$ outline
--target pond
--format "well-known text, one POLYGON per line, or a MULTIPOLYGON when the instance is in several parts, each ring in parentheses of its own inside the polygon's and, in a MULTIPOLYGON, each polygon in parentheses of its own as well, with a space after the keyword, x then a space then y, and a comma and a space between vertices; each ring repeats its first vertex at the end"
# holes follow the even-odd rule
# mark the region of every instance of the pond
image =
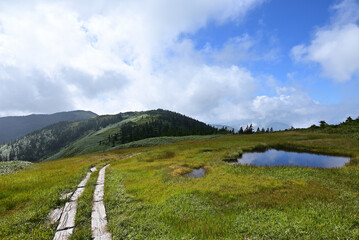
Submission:
POLYGON ((200 178, 204 176, 206 171, 205 168, 201 167, 202 168, 192 170, 190 173, 185 174, 185 177, 196 178, 200 178))
POLYGON ((260 152, 244 153, 241 158, 238 158, 237 161, 229 161, 228 164, 239 165, 245 165, 268 166, 295 166, 304 167, 327 168, 335 168, 342 167, 351 160, 349 157, 343 157, 323 155, 307 153, 302 153, 282 151, 273 149, 270 149, 264 152, 260 152))

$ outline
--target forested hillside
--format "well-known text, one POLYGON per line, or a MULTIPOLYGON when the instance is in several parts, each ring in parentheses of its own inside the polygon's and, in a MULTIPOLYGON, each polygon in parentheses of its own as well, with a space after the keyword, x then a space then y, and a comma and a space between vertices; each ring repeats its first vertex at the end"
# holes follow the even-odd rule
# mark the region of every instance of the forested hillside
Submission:
POLYGON ((208 135, 213 134, 218 132, 217 128, 212 127, 192 118, 189 118, 183 115, 174 113, 169 111, 159 110, 146 112, 146 113, 154 117, 150 118, 144 118, 137 122, 130 122, 126 123, 121 126, 120 130, 115 133, 109 135, 107 138, 100 142, 100 144, 122 144, 130 142, 147 138, 163 136, 176 136, 199 135, 208 135))
POLYGON ((87 153, 107 150, 117 145, 150 137, 171 136, 200 135, 214 134, 220 132, 219 130, 196 120, 174 112, 159 109, 145 112, 131 112, 102 116, 76 122, 61 122, 37 131, 4 145, 0 146, 0 161, 20 160, 33 161, 31 162, 42 161, 48 159, 54 159, 67 156, 72 156, 87 153))
POLYGON ((117 115, 113 116, 103 116, 75 122, 62 122, 51 125, 40 130, 36 131, 21 138, 4 145, 0 146, 0 160, 4 161, 17 160, 24 160, 34 162, 43 160, 48 157, 57 152, 62 148, 72 143, 90 131, 95 131, 112 123, 117 122, 122 120, 121 115, 117 115))
POLYGON ((49 125, 64 121, 78 121, 95 117, 99 116, 93 112, 87 111, 72 111, 70 112, 63 112, 52 114, 35 114, 27 116, 5 117, 0 118, 0 144, 8 142, 15 139, 23 136, 34 131, 39 130, 49 125))

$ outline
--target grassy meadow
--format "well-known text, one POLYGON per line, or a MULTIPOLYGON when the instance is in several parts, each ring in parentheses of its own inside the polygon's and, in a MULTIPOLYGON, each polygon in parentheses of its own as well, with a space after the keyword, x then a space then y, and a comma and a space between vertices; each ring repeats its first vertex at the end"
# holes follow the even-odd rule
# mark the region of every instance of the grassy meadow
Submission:
MULTIPOLYGON (((75 189, 90 167, 107 163, 111 164, 106 171, 105 194, 105 204, 108 221, 108 228, 114 239, 359 239, 359 140, 334 134, 312 133, 291 131, 266 134, 240 135, 226 135, 214 138, 187 138, 182 141, 149 147, 151 140, 144 140, 135 147, 35 164, 30 167, 11 174, 0 175, 0 239, 52 239, 57 225, 49 225, 47 217, 50 210, 59 206, 64 205, 65 201, 59 200, 62 193, 75 189), (353 160, 341 169, 302 168, 298 167, 265 167, 230 165, 222 160, 234 158, 244 152, 268 147, 350 156, 353 160), (199 166, 206 169, 205 177, 196 179, 182 176, 199 166)), ((97 174, 93 174, 83 195, 79 200, 78 220, 73 239, 90 239, 89 225, 90 203, 97 174)))
POLYGON ((48 219, 48 215, 51 209, 54 209, 64 205, 66 201, 60 199, 61 194, 75 190, 77 186, 91 167, 104 161, 106 157, 96 156, 82 156, 69 159, 65 159, 35 164, 30 167, 17 172, 4 175, 0 175, 0 239, 53 239, 57 225, 50 225, 48 219))

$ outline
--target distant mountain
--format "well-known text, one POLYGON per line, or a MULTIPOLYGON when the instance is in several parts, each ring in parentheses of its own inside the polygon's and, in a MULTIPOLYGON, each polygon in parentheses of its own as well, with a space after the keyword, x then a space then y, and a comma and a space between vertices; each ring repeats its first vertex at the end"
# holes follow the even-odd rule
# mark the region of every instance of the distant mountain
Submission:
POLYGON ((272 127, 274 131, 278 131, 283 130, 290 129, 290 126, 288 124, 281 122, 272 122, 268 124, 267 123, 267 127, 271 128, 272 127))
POLYGON ((212 124, 210 125, 218 129, 223 129, 223 128, 231 131, 232 130, 237 131, 237 129, 233 127, 227 125, 217 124, 212 124))
POLYGON ((35 114, 26 116, 22 116, 4 117, 0 118, 0 144, 2 144, 23 136, 34 131, 41 129, 52 124, 64 121, 70 121, 70 122, 82 120, 99 116, 92 112, 88 111, 84 111, 78 110, 80 111, 61 112, 52 114, 35 114))
POLYGON ((109 150, 126 143, 147 138, 165 136, 207 135, 220 132, 219 130, 202 122, 174 112, 159 109, 142 112, 130 112, 101 116, 75 122, 61 122, 48 126, 9 143, 0 146, 0 161, 19 160, 23 160, 35 162, 79 155, 89 153, 109 150))

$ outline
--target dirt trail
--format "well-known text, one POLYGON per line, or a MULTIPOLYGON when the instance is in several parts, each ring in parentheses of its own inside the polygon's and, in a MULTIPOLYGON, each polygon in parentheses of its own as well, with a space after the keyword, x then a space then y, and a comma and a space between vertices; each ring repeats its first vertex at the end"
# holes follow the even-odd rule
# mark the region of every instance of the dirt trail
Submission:
POLYGON ((112 239, 111 235, 107 230, 107 222, 105 209, 104 202, 104 190, 105 176, 105 172, 106 168, 110 165, 107 165, 100 170, 97 182, 94 193, 92 212, 91 220, 92 236, 94 240, 108 240, 112 239))

